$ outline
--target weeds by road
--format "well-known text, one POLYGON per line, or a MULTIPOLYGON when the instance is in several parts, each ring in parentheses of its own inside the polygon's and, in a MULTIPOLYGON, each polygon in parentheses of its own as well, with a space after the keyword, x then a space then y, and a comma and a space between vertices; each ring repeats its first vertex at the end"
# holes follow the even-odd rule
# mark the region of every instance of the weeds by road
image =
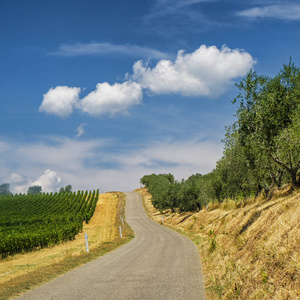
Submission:
POLYGON ((207 298, 214 299, 300 299, 300 218, 300 192, 287 193, 282 191, 283 195, 278 194, 268 201, 262 198, 253 199, 243 202, 228 201, 220 204, 214 204, 196 213, 172 213, 168 210, 162 214, 155 210, 150 202, 151 196, 143 189, 139 191, 145 199, 145 207, 154 220, 161 223, 163 217, 163 224, 172 228, 191 238, 197 246, 201 257, 207 298))

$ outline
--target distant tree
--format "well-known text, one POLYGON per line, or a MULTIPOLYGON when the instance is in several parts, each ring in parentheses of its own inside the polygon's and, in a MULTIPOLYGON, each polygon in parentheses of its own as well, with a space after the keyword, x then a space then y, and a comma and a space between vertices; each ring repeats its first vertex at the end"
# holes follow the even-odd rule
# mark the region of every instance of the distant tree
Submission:
POLYGON ((61 187, 59 191, 59 193, 68 193, 72 191, 72 185, 68 185, 65 187, 61 187))
POLYGON ((65 188, 65 192, 67 192, 68 193, 72 191, 72 185, 67 185, 65 188))
POLYGON ((40 186, 32 186, 28 188, 27 194, 41 194, 42 192, 42 187, 40 186))
POLYGON ((4 183, 0 185, 0 195, 5 195, 10 194, 9 184, 8 183, 4 183))

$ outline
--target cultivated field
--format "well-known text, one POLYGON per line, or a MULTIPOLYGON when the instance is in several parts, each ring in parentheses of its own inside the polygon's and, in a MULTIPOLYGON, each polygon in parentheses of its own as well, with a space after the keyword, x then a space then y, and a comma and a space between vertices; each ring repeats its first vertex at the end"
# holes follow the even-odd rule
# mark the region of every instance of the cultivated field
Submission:
POLYGON ((74 240, 66 242, 47 248, 41 249, 31 252, 6 257, 0 261, 0 299, 8 299, 7 296, 23 290, 28 289, 54 278, 81 264, 100 256, 128 241, 128 236, 132 239, 132 233, 125 223, 125 232, 123 240, 119 238, 119 227, 121 224, 120 216, 124 217, 125 196, 121 193, 107 193, 105 194, 100 194, 95 210, 94 214, 88 224, 84 222, 82 231, 76 235, 74 240), (89 247, 90 252, 86 254, 84 233, 88 233, 89 247))
POLYGON ((82 229, 83 221, 88 223, 94 212, 98 200, 99 192, 94 190, 93 192, 89 191, 83 192, 83 191, 64 193, 30 194, 28 195, 23 194, 17 195, 1 195, 0 200, 0 253, 2 258, 18 253, 22 253, 26 251, 31 251, 37 248, 45 248, 65 241, 74 239, 75 235, 82 229))

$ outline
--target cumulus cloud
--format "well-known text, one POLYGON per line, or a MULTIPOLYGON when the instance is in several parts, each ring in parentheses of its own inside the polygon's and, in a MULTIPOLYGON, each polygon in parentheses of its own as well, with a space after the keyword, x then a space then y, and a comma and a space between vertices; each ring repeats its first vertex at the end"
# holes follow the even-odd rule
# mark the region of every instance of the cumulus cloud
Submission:
POLYGON ((43 174, 36 179, 34 179, 25 175, 17 173, 12 173, 8 176, 5 177, 5 181, 9 183, 10 185, 10 191, 13 193, 27 193, 29 187, 37 185, 42 187, 42 191, 45 192, 53 192, 58 190, 61 179, 57 174, 55 171, 51 171, 50 169, 47 169, 43 174))
MULTIPOLYGON (((74 107, 92 116, 99 116, 105 114, 109 114, 113 116, 118 113, 127 113, 130 107, 140 104, 143 96, 143 88, 154 94, 180 94, 186 96, 201 96, 216 97, 225 92, 227 88, 235 78, 243 76, 253 67, 255 61, 249 53, 239 49, 232 50, 224 45, 220 50, 215 46, 210 46, 202 45, 192 53, 186 53, 182 50, 178 51, 175 61, 164 59, 160 60, 152 69, 148 64, 141 60, 137 61, 133 66, 133 75, 126 74, 128 82, 110 84, 106 82, 98 83, 95 90, 91 92, 80 101, 79 98, 80 88, 73 87, 59 86, 55 88, 51 88, 45 95, 39 110, 44 112, 62 117, 66 117, 72 114, 74 107)), ((83 134, 83 126, 78 131, 79 136, 83 134)))
POLYGON ((40 112, 43 112, 61 117, 67 117, 73 113, 73 109, 78 106, 79 96, 81 89, 76 87, 59 86, 50 89, 46 94, 44 94, 42 103, 39 109, 40 112))
POLYGON ((61 181, 61 179, 57 174, 56 172, 49 169, 48 169, 44 172, 45 173, 38 178, 38 179, 33 182, 32 182, 30 186, 41 186, 43 192, 52 192, 58 189, 61 181))
POLYGON ((66 56, 77 56, 92 55, 96 55, 119 54, 129 56, 137 56, 145 58, 155 58, 159 59, 168 57, 168 54, 151 48, 134 45, 124 45, 108 43, 99 43, 93 42, 95 43, 79 43, 72 45, 64 44, 60 46, 59 51, 53 53, 51 54, 66 56))
POLYGON ((97 84, 96 90, 92 92, 82 99, 81 103, 81 107, 84 112, 94 116, 103 115, 101 114, 109 113, 113 115, 120 112, 125 112, 130 106, 136 105, 140 103, 142 99, 142 88, 140 84, 135 82, 130 82, 128 81, 120 84, 116 83, 112 85, 106 82, 97 84))
POLYGON ((10 177, 9 181, 14 184, 23 184, 27 182, 27 179, 25 175, 18 174, 14 173, 13 172, 10 176, 10 177))
POLYGON ((257 7, 242 11, 238 13, 239 16, 246 17, 251 19, 266 18, 271 18, 292 21, 296 21, 300 20, 300 5, 298 4, 285 4, 283 5, 273 5, 257 7))
POLYGON ((4 178, 3 179, 4 181, 9 183, 10 185, 10 191, 13 193, 26 193, 29 186, 29 184, 30 180, 28 179, 26 175, 24 175, 13 172, 14 173, 12 173, 4 178))
POLYGON ((249 53, 238 49, 232 50, 225 46, 220 50, 215 46, 208 47, 203 45, 192 53, 186 53, 182 50, 179 51, 176 60, 173 62, 169 60, 160 60, 154 68, 150 67, 142 61, 136 62, 133 67, 133 72, 132 79, 140 83, 143 88, 147 89, 156 94, 164 94, 177 93, 186 96, 218 96, 223 93, 234 78, 246 75, 246 74, 255 63, 255 61, 249 53))

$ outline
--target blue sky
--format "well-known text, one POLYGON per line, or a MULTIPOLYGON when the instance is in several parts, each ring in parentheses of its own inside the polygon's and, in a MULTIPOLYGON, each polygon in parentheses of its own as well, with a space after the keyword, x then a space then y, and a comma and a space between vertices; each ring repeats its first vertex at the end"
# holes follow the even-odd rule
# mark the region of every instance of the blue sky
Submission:
POLYGON ((264 75, 275 76, 291 56, 296 65, 300 66, 300 5, 298 1, 259 0, 130 0, 126 1, 66 0, 0 0, 0 97, 1 101, 0 136, 0 182, 9 182, 13 193, 26 192, 30 185, 42 185, 44 191, 56 191, 62 186, 72 184, 74 190, 81 189, 119 190, 126 191, 139 187, 139 180, 144 174, 172 172, 178 181, 193 174, 210 172, 222 155, 224 127, 234 121, 235 106, 230 102, 238 94, 234 83, 240 81, 251 68, 264 75))

